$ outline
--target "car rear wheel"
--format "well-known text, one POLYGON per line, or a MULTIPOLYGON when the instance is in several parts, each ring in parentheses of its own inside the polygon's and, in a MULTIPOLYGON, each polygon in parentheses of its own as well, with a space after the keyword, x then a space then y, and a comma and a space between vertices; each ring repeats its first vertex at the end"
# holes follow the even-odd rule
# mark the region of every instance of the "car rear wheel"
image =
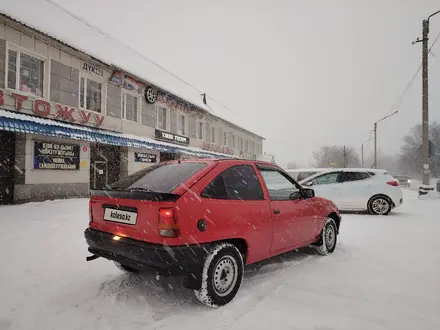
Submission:
POLYGON ((225 305, 234 299, 241 285, 243 276, 244 264, 242 255, 235 245, 229 243, 217 244, 212 248, 207 257, 204 264, 201 280, 201 288, 194 291, 197 298, 204 304, 213 308, 217 308, 225 305))
POLYGON ((133 268, 122 264, 118 262, 115 262, 116 267, 123 271, 130 273, 137 273, 140 271, 138 270, 133 268))
POLYGON ((315 251, 317 253, 324 256, 328 255, 334 252, 337 242, 337 227, 335 222, 333 218, 328 218, 322 230, 320 235, 320 239, 316 243, 311 246, 315 251))
POLYGON ((390 200, 386 197, 384 196, 376 196, 372 198, 371 198, 368 204, 368 209, 371 214, 376 215, 388 215, 391 211, 392 208, 390 200))

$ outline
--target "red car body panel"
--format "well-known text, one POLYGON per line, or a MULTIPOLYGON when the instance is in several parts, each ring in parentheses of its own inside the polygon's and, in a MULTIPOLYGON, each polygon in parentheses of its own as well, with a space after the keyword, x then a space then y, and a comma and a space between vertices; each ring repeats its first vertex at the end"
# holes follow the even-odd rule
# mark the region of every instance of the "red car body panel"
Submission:
POLYGON ((109 197, 103 196, 92 196, 90 200, 91 214, 90 228, 100 231, 145 242, 174 247, 215 242, 234 239, 240 239, 246 241, 247 249, 245 263, 251 264, 314 242, 317 240, 328 216, 333 213, 339 218, 338 210, 332 202, 322 198, 315 197, 307 199, 280 201, 271 201, 262 176, 256 165, 261 164, 275 168, 284 173, 282 169, 271 163, 241 160, 195 160, 191 162, 208 163, 205 167, 171 193, 181 196, 174 201, 162 202, 109 197), (231 166, 244 164, 251 165, 257 174, 264 196, 264 200, 225 200, 204 198, 200 196, 204 188, 218 175, 231 166), (103 220, 104 214, 104 206, 108 204, 136 208, 138 213, 136 225, 131 225, 107 221, 103 220), (159 218, 158 213, 160 208, 172 208, 179 230, 179 237, 164 237, 159 235, 159 218), (207 223, 205 232, 197 229, 197 222, 202 219, 207 223))

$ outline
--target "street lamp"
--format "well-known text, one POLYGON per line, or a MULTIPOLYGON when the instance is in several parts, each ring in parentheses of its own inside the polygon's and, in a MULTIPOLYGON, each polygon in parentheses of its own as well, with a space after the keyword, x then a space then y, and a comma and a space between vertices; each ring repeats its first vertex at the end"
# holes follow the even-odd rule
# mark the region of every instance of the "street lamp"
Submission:
POLYGON ((414 43, 422 42, 422 131, 423 143, 422 147, 423 163, 423 185, 427 187, 430 183, 429 154, 429 122, 428 99, 428 55, 429 51, 428 46, 428 42, 429 26, 430 18, 440 13, 440 10, 430 15, 427 19, 423 20, 422 25, 423 28, 422 33, 422 41, 418 38, 414 43))
POLYGON ((370 141, 372 141, 370 140, 374 137, 370 137, 368 140, 361 144, 361 167, 364 168, 364 145, 370 141))
POLYGON ((374 168, 377 168, 377 124, 382 121, 398 113, 397 109, 396 111, 382 118, 374 123, 374 130, 373 128, 374 134, 374 168))

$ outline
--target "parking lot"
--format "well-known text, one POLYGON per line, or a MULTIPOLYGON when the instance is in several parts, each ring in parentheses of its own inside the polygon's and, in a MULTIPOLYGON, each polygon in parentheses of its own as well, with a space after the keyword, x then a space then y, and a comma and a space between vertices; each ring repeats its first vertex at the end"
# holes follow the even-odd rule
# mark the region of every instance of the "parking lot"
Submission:
POLYGON ((213 310, 200 305, 189 290, 183 289, 179 278, 156 278, 154 274, 130 275, 123 273, 110 262, 101 259, 88 263, 84 259, 88 255, 83 233, 88 221, 87 199, 66 200, 1 207, 0 261, 2 268, 0 275, 0 329, 107 329, 267 329, 370 329, 440 329, 440 280, 440 241, 438 237, 440 230, 440 200, 418 200, 416 191, 405 190, 403 205, 388 216, 375 216, 360 214, 344 214, 337 249, 330 257, 318 257, 306 248, 247 268, 242 288, 234 301, 223 308, 213 310))

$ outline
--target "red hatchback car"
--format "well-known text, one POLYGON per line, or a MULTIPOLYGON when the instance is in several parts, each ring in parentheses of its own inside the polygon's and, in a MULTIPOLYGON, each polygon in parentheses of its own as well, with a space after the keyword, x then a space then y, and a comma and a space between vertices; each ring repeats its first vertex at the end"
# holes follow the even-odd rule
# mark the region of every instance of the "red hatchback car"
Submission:
POLYGON ((283 170, 274 164, 256 161, 236 160, 187 160, 161 163, 130 175, 115 183, 105 190, 91 192, 89 228, 84 232, 91 255, 87 260, 102 257, 116 262, 118 267, 130 273, 152 268, 162 275, 186 276, 185 286, 194 290, 198 299, 211 307, 218 307, 227 304, 236 296, 242 282, 244 265, 251 264, 303 246, 312 246, 319 254, 326 255, 333 252, 336 246, 341 218, 337 208, 331 201, 316 197, 312 189, 302 187, 283 170))

